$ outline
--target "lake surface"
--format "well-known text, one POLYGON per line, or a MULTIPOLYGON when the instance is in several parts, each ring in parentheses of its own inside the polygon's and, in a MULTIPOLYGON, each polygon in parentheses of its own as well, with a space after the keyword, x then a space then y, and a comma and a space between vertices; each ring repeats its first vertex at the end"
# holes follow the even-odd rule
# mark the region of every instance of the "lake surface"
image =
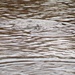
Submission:
POLYGON ((75 75, 75 0, 0 0, 0 75, 75 75))

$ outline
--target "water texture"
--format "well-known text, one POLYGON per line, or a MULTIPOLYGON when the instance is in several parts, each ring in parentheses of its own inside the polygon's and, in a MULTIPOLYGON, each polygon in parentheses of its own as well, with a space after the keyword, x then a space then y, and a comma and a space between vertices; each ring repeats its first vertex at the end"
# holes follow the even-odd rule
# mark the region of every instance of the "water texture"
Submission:
POLYGON ((75 75, 75 0, 0 0, 0 75, 75 75))

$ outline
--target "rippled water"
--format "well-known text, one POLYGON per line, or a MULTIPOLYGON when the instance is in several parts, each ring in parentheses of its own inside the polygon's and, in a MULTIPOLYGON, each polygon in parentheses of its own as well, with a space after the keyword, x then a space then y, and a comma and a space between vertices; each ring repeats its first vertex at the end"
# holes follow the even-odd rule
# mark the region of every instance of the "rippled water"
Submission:
POLYGON ((75 75, 75 0, 0 0, 0 75, 75 75))

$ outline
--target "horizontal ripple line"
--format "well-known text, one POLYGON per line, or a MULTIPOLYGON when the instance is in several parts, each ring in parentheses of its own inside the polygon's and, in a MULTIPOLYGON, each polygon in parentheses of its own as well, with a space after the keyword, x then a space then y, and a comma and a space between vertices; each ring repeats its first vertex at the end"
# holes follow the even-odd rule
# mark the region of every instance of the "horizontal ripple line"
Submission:
POLYGON ((33 62, 37 61, 42 62, 57 62, 70 63, 75 63, 75 60, 71 59, 67 60, 69 59, 61 59, 49 58, 26 58, 20 59, 22 58, 16 59, 18 58, 14 58, 12 59, 6 59, 0 60, 0 64, 12 63, 19 62, 29 62, 33 61, 33 62))

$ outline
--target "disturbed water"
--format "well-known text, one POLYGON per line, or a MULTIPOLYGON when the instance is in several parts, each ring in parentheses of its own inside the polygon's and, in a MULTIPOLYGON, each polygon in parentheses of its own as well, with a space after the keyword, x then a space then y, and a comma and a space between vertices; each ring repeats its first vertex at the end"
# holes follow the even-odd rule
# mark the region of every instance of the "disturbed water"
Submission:
POLYGON ((0 0, 0 75, 75 75, 75 0, 0 0))

